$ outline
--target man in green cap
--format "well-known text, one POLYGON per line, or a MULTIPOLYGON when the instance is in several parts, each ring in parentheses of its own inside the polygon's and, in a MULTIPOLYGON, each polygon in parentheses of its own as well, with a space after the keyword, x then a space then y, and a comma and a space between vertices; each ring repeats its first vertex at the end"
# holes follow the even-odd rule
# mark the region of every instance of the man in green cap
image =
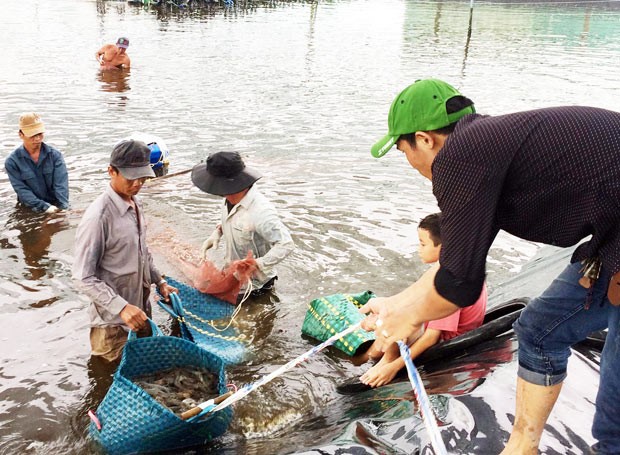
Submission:
POLYGON ((616 396, 620 386, 620 204, 620 113, 591 107, 570 106, 540 109, 492 117, 476 114, 473 103, 448 84, 439 80, 428 79, 415 82, 398 95, 391 105, 388 119, 389 133, 372 147, 372 156, 381 157, 396 145, 413 167, 430 180, 442 214, 441 230, 443 239, 439 268, 427 272, 418 283, 391 297, 371 299, 361 312, 370 314, 363 323, 365 330, 375 330, 381 349, 416 332, 425 322, 441 318, 474 303, 480 294, 484 282, 486 256, 498 232, 503 230, 526 240, 568 248, 587 238, 575 251, 569 264, 544 293, 530 302, 514 326, 519 342, 519 364, 514 428, 503 454, 536 454, 545 423, 556 401, 567 373, 567 364, 571 346, 592 332, 608 328, 607 341, 601 357, 600 381, 593 427, 596 453, 620 453, 620 415, 616 408, 616 396), (425 279, 427 292, 414 292, 425 279))

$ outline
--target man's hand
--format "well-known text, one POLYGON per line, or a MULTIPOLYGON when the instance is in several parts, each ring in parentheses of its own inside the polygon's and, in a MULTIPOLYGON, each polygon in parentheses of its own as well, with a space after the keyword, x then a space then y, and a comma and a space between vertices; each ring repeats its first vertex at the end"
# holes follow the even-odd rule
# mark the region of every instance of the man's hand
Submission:
POLYGON ((136 306, 129 304, 127 304, 123 309, 120 314, 121 319, 125 322, 132 331, 137 331, 142 329, 146 326, 148 318, 145 312, 136 306))
POLYGON ((366 304, 361 307, 359 311, 364 314, 367 314, 367 317, 363 320, 361 325, 364 330, 369 331, 374 331, 376 327, 376 321, 381 310, 388 305, 388 299, 384 297, 376 297, 370 299, 366 304))
POLYGON ((203 260, 207 261, 207 255, 208 251, 212 248, 217 248, 222 235, 220 226, 218 226, 209 237, 203 243, 201 249, 201 256, 203 260))
POLYGON ((170 301, 170 297, 169 297, 171 293, 177 293, 178 295, 178 290, 177 288, 170 285, 166 282, 165 281, 158 285, 159 294, 160 293, 166 302, 170 301))
POLYGON ((129 304, 127 304, 120 313, 121 318, 128 326, 132 331, 137 331, 145 327, 147 323, 148 318, 145 312, 136 306, 129 304))
POLYGON ((255 258, 247 258, 235 262, 233 275, 237 281, 244 281, 249 278, 253 276, 258 269, 255 258))
POLYGON ((360 312, 369 316, 362 321, 362 328, 367 331, 375 331, 376 336, 375 347, 384 352, 389 345, 398 341, 405 340, 413 333, 419 333, 420 329, 420 325, 411 322, 412 317, 407 310, 407 306, 403 305, 392 298, 373 298, 360 308, 360 312))

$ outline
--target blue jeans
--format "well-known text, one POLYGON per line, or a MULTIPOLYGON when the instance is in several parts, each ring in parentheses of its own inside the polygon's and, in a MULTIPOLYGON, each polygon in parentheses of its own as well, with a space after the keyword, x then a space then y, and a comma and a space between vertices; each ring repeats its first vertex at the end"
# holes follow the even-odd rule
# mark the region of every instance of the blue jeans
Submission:
POLYGON ((519 361, 518 376, 527 382, 539 385, 550 386, 562 382, 566 376, 567 363, 571 346, 577 342, 583 340, 591 332, 608 328, 608 332, 601 358, 599 388, 596 401, 596 409, 593 425, 593 435, 599 442, 597 446, 598 453, 620 453, 620 412, 618 412, 617 401, 620 390, 620 333, 620 307, 611 306, 607 296, 610 274, 603 270, 592 291, 587 290, 579 284, 581 264, 575 263, 567 266, 564 270, 541 295, 530 302, 513 326, 519 341, 518 357, 519 361), (589 292, 591 292, 589 308, 585 308, 589 292))

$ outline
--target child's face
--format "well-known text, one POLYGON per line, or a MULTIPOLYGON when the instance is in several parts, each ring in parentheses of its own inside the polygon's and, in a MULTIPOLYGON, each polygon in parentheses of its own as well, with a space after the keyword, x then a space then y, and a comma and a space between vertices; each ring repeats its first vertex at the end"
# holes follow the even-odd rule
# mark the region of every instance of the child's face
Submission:
POLYGON ((418 252, 419 256, 423 263, 433 263, 438 261, 440 253, 441 245, 435 246, 428 230, 418 228, 419 246, 418 252))

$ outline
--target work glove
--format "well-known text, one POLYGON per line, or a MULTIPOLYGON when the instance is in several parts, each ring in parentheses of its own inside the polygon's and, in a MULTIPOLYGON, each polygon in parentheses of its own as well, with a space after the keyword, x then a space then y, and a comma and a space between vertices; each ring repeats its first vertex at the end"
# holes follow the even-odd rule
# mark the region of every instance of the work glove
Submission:
POLYGON ((258 269, 256 261, 253 257, 249 259, 246 259, 235 262, 233 275, 237 281, 246 281, 253 276, 257 269, 258 269))
POLYGON ((45 211, 45 213, 49 214, 58 212, 59 211, 58 207, 54 206, 55 205, 50 205, 45 211))
POLYGON ((220 226, 217 227, 209 237, 203 243, 201 249, 201 256, 203 260, 207 260, 207 255, 208 251, 212 248, 217 248, 219 244, 220 239, 222 235, 220 226))

